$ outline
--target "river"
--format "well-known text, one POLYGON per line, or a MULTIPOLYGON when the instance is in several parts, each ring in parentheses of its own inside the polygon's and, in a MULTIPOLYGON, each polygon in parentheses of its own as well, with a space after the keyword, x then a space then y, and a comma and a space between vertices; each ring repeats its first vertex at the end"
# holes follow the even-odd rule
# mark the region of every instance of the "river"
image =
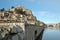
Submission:
POLYGON ((43 34, 42 40, 60 40, 60 31, 55 29, 51 29, 47 28, 47 30, 46 28, 43 34))

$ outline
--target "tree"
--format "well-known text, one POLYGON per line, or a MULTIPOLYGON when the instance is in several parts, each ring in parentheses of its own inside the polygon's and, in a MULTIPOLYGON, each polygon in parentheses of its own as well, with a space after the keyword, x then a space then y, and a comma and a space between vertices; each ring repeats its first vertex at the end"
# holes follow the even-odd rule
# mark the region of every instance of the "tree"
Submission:
POLYGON ((13 9, 15 7, 13 6, 10 8, 13 9))
POLYGON ((0 11, 5 11, 5 9, 3 7, 0 11))
POLYGON ((16 13, 24 14, 23 10, 21 9, 16 9, 18 8, 15 9, 16 13))

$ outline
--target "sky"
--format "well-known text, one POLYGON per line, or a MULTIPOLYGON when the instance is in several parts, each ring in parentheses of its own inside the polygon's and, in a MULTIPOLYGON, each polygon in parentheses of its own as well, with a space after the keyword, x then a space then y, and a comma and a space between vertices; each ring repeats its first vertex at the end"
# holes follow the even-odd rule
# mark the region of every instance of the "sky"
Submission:
POLYGON ((33 15, 37 17, 37 20, 39 20, 45 23, 56 23, 60 22, 60 0, 0 0, 0 9, 4 8, 7 9, 11 8, 11 6, 16 6, 17 5, 24 6, 26 8, 31 10, 33 14, 33 15))

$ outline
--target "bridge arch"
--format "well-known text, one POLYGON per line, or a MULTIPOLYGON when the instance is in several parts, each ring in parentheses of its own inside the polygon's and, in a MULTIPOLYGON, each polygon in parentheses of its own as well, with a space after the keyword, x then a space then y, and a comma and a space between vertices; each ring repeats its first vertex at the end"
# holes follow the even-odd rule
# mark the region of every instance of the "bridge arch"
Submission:
POLYGON ((49 25, 48 27, 55 27, 53 25, 49 25))

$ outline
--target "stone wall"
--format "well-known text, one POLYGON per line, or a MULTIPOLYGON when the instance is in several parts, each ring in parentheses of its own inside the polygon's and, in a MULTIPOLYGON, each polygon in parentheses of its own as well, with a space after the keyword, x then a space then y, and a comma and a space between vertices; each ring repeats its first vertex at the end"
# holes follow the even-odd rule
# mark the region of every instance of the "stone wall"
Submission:
POLYGON ((25 25, 25 33, 26 35, 25 40, 35 40, 39 35, 44 28, 42 27, 29 24, 30 25, 25 25))

